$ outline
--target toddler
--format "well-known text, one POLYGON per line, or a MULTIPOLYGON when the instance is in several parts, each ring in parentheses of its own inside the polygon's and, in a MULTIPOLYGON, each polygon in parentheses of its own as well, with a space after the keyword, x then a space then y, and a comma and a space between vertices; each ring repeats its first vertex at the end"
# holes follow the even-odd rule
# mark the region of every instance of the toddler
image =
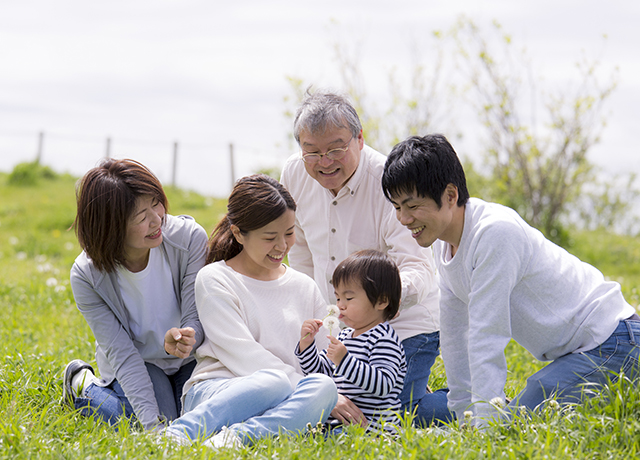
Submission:
MULTIPOLYGON (((296 351, 303 374, 320 373, 332 376, 340 393, 350 399, 363 413, 369 422, 367 431, 376 432, 384 431, 395 433, 399 420, 400 401, 399 396, 402 389, 406 368, 404 351, 396 332, 388 323, 398 312, 401 295, 401 282, 399 272, 393 261, 386 254, 373 250, 363 250, 353 254, 338 265, 333 274, 332 281, 339 310, 339 318, 347 327, 340 332, 337 338, 328 336, 330 343, 325 351, 318 352, 314 339, 323 323, 320 319, 305 320, 301 329, 301 338, 296 351)), ((333 429, 341 424, 337 419, 330 417, 329 422, 333 429)))

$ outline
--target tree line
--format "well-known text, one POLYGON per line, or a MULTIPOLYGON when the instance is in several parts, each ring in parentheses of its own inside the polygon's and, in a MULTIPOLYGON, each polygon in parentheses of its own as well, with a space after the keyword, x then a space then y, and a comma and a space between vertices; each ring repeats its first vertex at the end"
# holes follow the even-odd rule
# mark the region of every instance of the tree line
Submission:
MULTIPOLYGON (((570 228, 594 229, 603 228, 629 234, 638 234, 640 221, 633 211, 633 202, 640 194, 634 173, 609 177, 599 174, 587 154, 598 144, 606 122, 604 107, 617 85, 617 69, 605 69, 598 58, 581 56, 576 59, 576 77, 568 87, 555 87, 534 75, 534 67, 525 50, 517 49, 511 36, 496 21, 488 28, 482 28, 463 15, 448 30, 429 33, 430 45, 426 50, 413 50, 414 64, 400 76, 396 68, 388 72, 388 94, 374 96, 366 91, 366 77, 360 62, 362 42, 341 40, 333 43, 334 61, 343 91, 349 94, 361 117, 367 145, 387 153, 395 143, 409 136, 441 132, 454 141, 465 136, 468 126, 460 126, 458 114, 465 110, 483 140, 480 161, 465 160, 470 192, 474 195, 512 207, 527 221, 555 242, 566 244, 570 228)), ((297 77, 288 77, 290 93, 285 99, 287 119, 291 119, 306 90, 314 91, 309 82, 297 77)))

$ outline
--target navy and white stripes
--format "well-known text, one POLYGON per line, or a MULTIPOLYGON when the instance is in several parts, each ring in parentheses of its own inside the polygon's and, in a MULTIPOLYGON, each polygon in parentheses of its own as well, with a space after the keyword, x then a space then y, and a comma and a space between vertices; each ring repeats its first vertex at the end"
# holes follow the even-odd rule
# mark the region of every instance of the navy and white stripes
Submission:
MULTIPOLYGON (((348 352, 337 368, 326 355, 326 349, 318 353, 315 343, 301 353, 296 348, 296 354, 305 375, 312 373, 322 373, 333 377, 339 393, 347 397, 360 409, 370 422, 368 430, 381 432, 382 428, 381 419, 385 420, 384 430, 395 432, 395 427, 399 422, 398 413, 400 409, 399 395, 403 387, 406 365, 404 351, 396 333, 388 322, 384 322, 356 337, 352 337, 353 329, 347 327, 339 333, 338 338, 346 347, 348 352)), ((336 427, 339 423, 337 420, 329 418, 331 425, 336 427)))

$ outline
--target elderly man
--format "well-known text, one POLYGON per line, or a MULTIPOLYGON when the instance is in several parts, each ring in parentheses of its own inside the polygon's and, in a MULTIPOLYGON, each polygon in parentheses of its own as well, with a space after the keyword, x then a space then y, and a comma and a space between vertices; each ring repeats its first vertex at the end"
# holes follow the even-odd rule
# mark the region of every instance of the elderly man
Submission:
MULTIPOLYGON (((292 267, 314 278, 327 302, 335 303, 334 290, 330 283, 334 269, 344 259, 357 250, 374 249, 387 253, 399 267, 403 288, 400 312, 391 323, 401 340, 407 358, 407 370, 404 389, 400 397, 404 409, 416 412, 416 424, 450 420, 452 415, 446 407, 446 390, 428 394, 427 385, 431 368, 439 352, 439 295, 431 250, 417 247, 411 236, 396 219, 394 209, 382 193, 381 180, 386 157, 365 145, 361 123, 357 112, 347 99, 334 93, 316 92, 307 96, 298 110, 294 121, 294 134, 302 153, 293 155, 284 166, 281 181, 293 196, 298 206, 296 214, 296 243, 289 252, 289 261, 292 267)), ((368 423, 361 411, 342 395, 332 415, 344 423, 368 423)))

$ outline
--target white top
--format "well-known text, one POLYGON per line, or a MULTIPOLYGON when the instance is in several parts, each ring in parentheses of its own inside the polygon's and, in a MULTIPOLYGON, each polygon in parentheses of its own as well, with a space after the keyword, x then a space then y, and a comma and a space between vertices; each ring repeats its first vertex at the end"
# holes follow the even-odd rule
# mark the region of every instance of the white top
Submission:
MULTIPOLYGON (((366 431, 380 432, 385 429, 393 433, 400 424, 399 414, 401 405, 399 397, 402 390, 406 369, 406 364, 404 350, 394 329, 385 321, 353 338, 353 328, 344 328, 337 337, 346 347, 348 352, 337 367, 327 356, 325 348, 319 353, 315 342, 301 353, 297 344, 296 355, 305 374, 320 373, 330 376, 334 379, 339 393, 349 398, 363 413, 370 422, 366 431), (381 423, 382 418, 386 424, 381 423)), ((341 423, 331 416, 329 420, 333 427, 341 423)))
POLYGON ((395 210, 382 192, 381 181, 386 157, 366 145, 361 153, 359 165, 352 177, 335 197, 307 173, 299 154, 291 156, 286 163, 282 173, 281 182, 290 192, 297 204, 296 217, 296 243, 291 249, 289 255, 290 265, 315 279, 327 303, 335 303, 334 290, 330 283, 333 272, 337 265, 352 253, 364 249, 374 249, 388 254, 399 267, 402 281, 402 298, 399 317, 390 322, 401 340, 423 333, 431 333, 439 330, 439 294, 431 249, 421 248, 413 239, 410 232, 396 220, 395 210))
POLYGON ((164 337, 167 330, 181 323, 181 312, 173 286, 171 269, 167 260, 162 256, 160 248, 151 248, 148 264, 142 271, 133 273, 121 265, 117 267, 120 292, 129 320, 129 324, 133 343, 144 361, 156 365, 169 375, 174 374, 180 367, 183 361, 171 355, 167 354, 164 348, 164 337))
POLYGON ((601 272, 549 241, 537 230, 531 227, 513 209, 471 198, 465 207, 463 232, 458 250, 452 259, 450 245, 439 240, 433 246, 441 278, 441 348, 449 389, 449 407, 462 420, 464 411, 473 403, 472 409, 480 418, 494 415, 489 401, 497 396, 503 399, 507 373, 504 349, 512 338, 540 360, 553 360, 566 354, 590 350, 604 342, 613 332, 620 321, 632 315, 636 310, 624 300, 618 283, 605 281, 601 272))
POLYGON ((250 375, 261 369, 276 369, 287 373, 293 388, 303 376, 294 352, 299 339, 302 323, 308 318, 323 318, 326 314, 326 304, 313 280, 307 276, 288 267, 283 276, 276 280, 262 281, 245 276, 235 271, 222 260, 205 266, 197 275, 195 286, 196 304, 205 335, 204 343, 196 350, 197 365, 189 381, 185 384, 183 395, 198 381, 216 378, 231 378, 250 375))

